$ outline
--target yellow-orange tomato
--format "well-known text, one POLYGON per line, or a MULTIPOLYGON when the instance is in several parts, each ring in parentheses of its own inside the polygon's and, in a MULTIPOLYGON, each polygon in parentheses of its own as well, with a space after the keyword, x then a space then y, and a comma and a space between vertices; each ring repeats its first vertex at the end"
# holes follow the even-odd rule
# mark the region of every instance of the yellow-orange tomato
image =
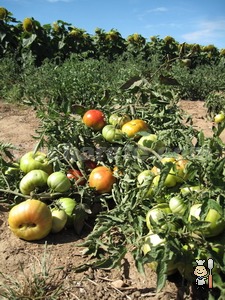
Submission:
POLYGON ((115 178, 111 169, 105 166, 99 166, 92 170, 92 171, 89 176, 89 186, 96 189, 97 192, 101 194, 104 193, 109 193, 112 189, 113 185, 116 181, 116 178, 115 178))
POLYGON ((129 137, 134 137, 138 132, 143 131, 149 131, 148 124, 144 121, 140 119, 136 119, 128 122, 123 125, 121 130, 122 130, 123 134, 124 133, 129 137))
POLYGON ((12 208, 9 213, 8 220, 9 226, 12 231, 16 236, 20 238, 28 241, 39 240, 47 236, 52 228, 52 216, 50 208, 46 204, 39 200, 30 199, 20 203, 12 208))
POLYGON ((175 163, 176 167, 177 181, 178 182, 182 182, 188 178, 188 174, 186 172, 185 174, 185 169, 188 162, 188 160, 183 158, 182 159, 182 155, 181 157, 177 159, 175 163))

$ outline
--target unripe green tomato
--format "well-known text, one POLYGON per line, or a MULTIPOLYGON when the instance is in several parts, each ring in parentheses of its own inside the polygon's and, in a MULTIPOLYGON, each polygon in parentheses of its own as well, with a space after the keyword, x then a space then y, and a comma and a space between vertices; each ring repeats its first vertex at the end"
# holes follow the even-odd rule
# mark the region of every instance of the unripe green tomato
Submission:
POLYGON ((66 227, 71 227, 73 226, 74 212, 74 211, 76 207, 77 203, 74 199, 70 198, 60 198, 57 202, 57 206, 58 204, 59 208, 65 211, 67 215, 67 218, 66 227))
POLYGON ((48 186, 47 185, 48 174, 42 170, 32 170, 24 176, 20 182, 19 187, 20 190, 22 194, 26 195, 30 195, 31 192, 38 188, 39 190, 40 188, 42 189, 48 186))
MULTIPOLYGON (((154 176, 154 174, 150 171, 152 170, 145 170, 140 173, 139 174, 137 178, 138 184, 139 187, 142 188, 143 184, 148 184, 149 181, 149 185, 150 184, 154 176)), ((150 197, 153 193, 154 191, 152 187, 152 183, 146 193, 145 197, 150 197)))
POLYGON ((195 192, 199 192, 201 191, 201 187, 199 186, 187 186, 182 188, 181 187, 180 191, 183 196, 184 196, 191 193, 195 192))
POLYGON ((63 173, 59 171, 57 172, 55 172, 50 175, 49 176, 47 182, 48 185, 50 189, 54 191, 54 192, 58 192, 62 193, 66 192, 70 189, 71 185, 71 183, 67 176, 63 173))
POLYGON ((184 214, 187 209, 187 207, 184 202, 182 198, 178 196, 174 196, 176 197, 172 197, 169 202, 169 206, 172 212, 172 213, 180 215, 184 215, 184 214))
POLYGON ((51 208, 52 218, 52 227, 51 232, 53 233, 57 233, 61 231, 65 226, 67 221, 67 215, 65 211, 61 209, 59 209, 53 208, 52 210, 51 208))
MULTIPOLYGON (((200 232, 201 233, 206 237, 213 237, 218 235, 224 231, 225 227, 225 222, 219 212, 214 209, 209 209, 209 210, 204 220, 205 222, 209 222, 209 227, 201 229, 200 232)), ((191 206, 188 221, 191 222, 191 216, 193 216, 199 220, 200 220, 200 216, 202 204, 200 203, 199 203, 191 206)))
MULTIPOLYGON (((177 183, 176 176, 172 174, 170 174, 174 171, 171 169, 171 173, 168 174, 166 178, 165 177, 164 186, 167 187, 172 187, 176 186, 177 183)), ((160 175, 157 175, 153 180, 153 184, 156 188, 158 186, 160 178, 160 175)))
POLYGON ((45 153, 39 152, 39 151, 34 154, 33 151, 27 153, 20 158, 20 169, 25 173, 27 173, 32 170, 42 170, 49 174, 51 174, 53 170, 53 168, 52 164, 50 164, 47 157, 45 153))
POLYGON ((105 140, 106 140, 111 143, 116 142, 122 139, 123 138, 123 134, 121 130, 116 128, 115 126, 111 125, 107 125, 105 126, 104 126, 102 130, 102 134, 105 140))
POLYGON ((109 117, 109 124, 110 124, 114 126, 118 126, 118 128, 120 128, 126 123, 130 121, 131 119, 127 114, 123 115, 113 114, 109 117))
POLYGON ((149 210, 146 215, 146 224, 149 230, 152 230, 153 227, 160 224, 161 227, 161 220, 166 219, 166 215, 170 213, 171 213, 171 211, 168 204, 166 203, 160 203, 156 205, 149 210))
MULTIPOLYGON (((150 135, 143 136, 139 139, 138 144, 147 148, 151 148, 157 152, 157 153, 162 154, 165 150, 165 144, 161 141, 159 141, 157 135, 155 134, 148 134, 150 135)), ((139 155, 144 156, 148 155, 149 157, 150 152, 146 151, 142 149, 139 149, 138 151, 139 155)))
POLYGON ((225 118, 225 115, 222 113, 217 114, 214 118, 214 122, 218 124, 219 123, 223 122, 225 118))

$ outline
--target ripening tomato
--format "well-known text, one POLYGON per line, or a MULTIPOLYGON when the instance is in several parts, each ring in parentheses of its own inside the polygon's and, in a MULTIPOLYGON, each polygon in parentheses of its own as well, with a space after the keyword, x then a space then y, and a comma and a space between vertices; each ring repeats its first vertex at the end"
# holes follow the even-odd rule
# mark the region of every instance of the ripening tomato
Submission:
POLYGON ((81 171, 75 169, 71 169, 67 171, 67 176, 70 180, 74 180, 75 181, 77 185, 85 185, 86 181, 86 180, 81 172, 81 171))
POLYGON ((47 180, 47 185, 48 183, 49 188, 55 192, 59 192, 62 193, 66 192, 70 189, 71 185, 69 178, 63 173, 59 171, 57 172, 55 172, 50 175, 47 180))
POLYGON ((106 124, 105 117, 103 113, 99 110, 89 110, 84 114, 82 119, 84 124, 89 127, 96 131, 98 131, 102 129, 106 124))
POLYGON ((140 119, 134 119, 136 120, 132 120, 126 123, 122 126, 122 132, 126 134, 128 137, 132 137, 136 136, 138 132, 145 131, 149 131, 149 129, 148 124, 144 121, 140 119))
POLYGON ((181 183, 188 178, 188 173, 186 172, 186 168, 188 161, 189 160, 185 159, 181 156, 180 156, 176 159, 175 164, 175 168, 176 178, 177 182, 181 183))
POLYGON ((95 188, 96 191, 101 194, 104 193, 109 193, 112 189, 113 185, 116 181, 116 179, 113 174, 113 170, 112 172, 111 169, 105 166, 99 166, 92 170, 92 171, 89 176, 89 186, 93 188, 95 188))
POLYGON ((119 141, 123 138, 123 133, 119 128, 118 130, 115 126, 111 125, 107 125, 103 127, 102 131, 102 135, 105 140, 112 143, 119 141))
POLYGON ((19 187, 20 190, 22 194, 26 195, 30 195, 30 193, 36 189, 41 189, 41 190, 47 186, 48 174, 45 172, 41 170, 32 170, 25 175, 20 182, 19 187))
POLYGON ((39 151, 34 154, 34 152, 32 151, 27 153, 20 158, 20 169, 25 173, 27 173, 31 171, 32 170, 42 170, 49 174, 51 174, 53 171, 53 167, 52 163, 50 163, 45 153, 39 152, 39 151))
POLYGON ((8 220, 9 226, 13 233, 20 238, 28 241, 39 240, 47 236, 51 230, 52 226, 52 216, 50 208, 46 204, 39 200, 30 199, 20 203, 12 208, 9 213, 8 220))

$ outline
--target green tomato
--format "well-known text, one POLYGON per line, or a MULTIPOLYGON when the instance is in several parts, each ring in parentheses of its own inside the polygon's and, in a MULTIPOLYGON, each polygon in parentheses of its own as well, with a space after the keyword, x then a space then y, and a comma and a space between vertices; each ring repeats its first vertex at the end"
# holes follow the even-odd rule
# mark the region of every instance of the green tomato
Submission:
POLYGON ((201 187, 199 186, 188 186, 181 188, 180 191, 183 196, 187 195, 193 192, 199 192, 201 191, 201 187))
POLYGON ((65 211, 61 209, 59 209, 53 208, 52 210, 51 208, 52 218, 52 227, 51 232, 53 233, 57 233, 61 231, 65 226, 67 221, 67 215, 65 211))
POLYGON ((111 143, 116 142, 122 139, 123 138, 123 134, 121 130, 116 128, 115 126, 111 125, 107 125, 105 126, 104 126, 102 130, 102 134, 105 140, 106 140, 111 143))
POLYGON ((71 198, 60 198, 57 202, 57 206, 58 204, 59 208, 65 211, 67 215, 67 218, 66 227, 69 227, 73 226, 74 215, 74 211, 76 207, 77 204, 75 200, 71 198))
POLYGON ((187 209, 187 207, 184 202, 182 198, 178 196, 174 196, 176 197, 172 197, 169 202, 169 206, 171 211, 172 211, 172 213, 180 215, 184 215, 184 214, 187 209))
POLYGON ((50 174, 53 172, 53 168, 52 164, 50 164, 46 155, 47 154, 45 154, 41 152, 36 152, 34 155, 33 151, 27 153, 20 158, 20 169, 25 173, 27 173, 32 170, 42 170, 49 174, 50 174))
MULTIPOLYGON (((200 233, 201 233, 206 237, 213 237, 218 235, 224 231, 225 227, 225 222, 220 213, 214 209, 209 209, 209 210, 204 220, 202 221, 209 222, 209 227, 201 229, 200 233)), ((192 216, 199 220, 200 220, 200 216, 202 204, 198 203, 200 204, 195 204, 191 206, 188 221, 192 223, 191 218, 192 216)))
MULTIPOLYGON (((142 250, 144 254, 145 255, 150 252, 153 247, 156 247, 160 245, 164 245, 165 243, 165 239, 162 239, 158 234, 154 234, 151 230, 147 236, 146 235, 145 242, 142 247, 142 250)), ((177 264, 174 263, 174 260, 170 260, 167 264, 167 275, 171 275, 175 273, 177 270, 177 264)), ((147 264, 147 266, 151 268, 154 271, 156 271, 157 267, 157 262, 155 261, 152 262, 147 264)))
POLYGON ((223 122, 225 118, 225 115, 222 113, 217 114, 214 118, 214 122, 218 124, 219 123, 223 122))
POLYGON ((140 173, 139 174, 137 178, 138 184, 138 185, 140 188, 144 185, 149 183, 149 188, 145 195, 145 197, 150 197, 153 193, 154 191, 152 187, 152 184, 150 184, 152 181, 153 176, 154 178, 154 174, 150 171, 152 170, 145 170, 140 173))
POLYGON ((113 114, 109 117, 109 124, 114 125, 112 126, 117 126, 118 128, 122 128, 123 125, 131 120, 131 119, 127 114, 123 115, 113 114))
POLYGON ((27 195, 31 195, 29 194, 35 190, 35 189, 39 189, 43 190, 43 188, 47 187, 47 184, 48 174, 42 170, 32 170, 24 176, 20 182, 19 187, 20 190, 22 194, 27 195))
MULTIPOLYGON (((161 141, 158 140, 157 135, 153 134, 148 134, 150 135, 143 136, 139 139, 138 144, 139 145, 147 148, 151 148, 156 151, 156 152, 160 154, 164 153, 165 149, 165 144, 161 141)), ((149 156, 150 153, 149 152, 142 149, 139 149, 138 151, 139 155, 144 156, 149 156)))
POLYGON ((146 215, 146 224, 149 230, 152 230, 153 227, 160 224, 161 226, 161 222, 160 221, 164 219, 165 221, 167 213, 168 214, 172 212, 171 211, 168 204, 166 203, 159 203, 149 210, 146 215))
MULTIPOLYGON (((165 177, 164 186, 167 187, 172 187, 176 186, 177 183, 176 176, 172 174, 170 174, 174 171, 171 169, 171 173, 168 174, 166 178, 165 177)), ((153 184, 156 188, 158 186, 160 178, 160 175, 156 175, 154 179, 153 180, 153 184)))
POLYGON ((70 189, 71 185, 71 183, 69 179, 65 174, 59 171, 57 172, 55 172, 50 175, 49 176, 47 182, 48 185, 50 189, 54 191, 54 192, 58 192, 62 193, 66 192, 70 189))

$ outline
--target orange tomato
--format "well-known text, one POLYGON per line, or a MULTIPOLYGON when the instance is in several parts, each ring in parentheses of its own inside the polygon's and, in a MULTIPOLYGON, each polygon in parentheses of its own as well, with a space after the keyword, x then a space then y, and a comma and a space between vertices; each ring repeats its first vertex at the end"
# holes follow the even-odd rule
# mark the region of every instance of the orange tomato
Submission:
POLYGON ((113 185, 116 181, 116 179, 113 174, 113 170, 112 172, 111 169, 105 166, 99 166, 92 170, 92 171, 89 176, 89 186, 93 188, 95 188, 96 191, 101 194, 103 193, 107 193, 111 192, 113 185))

